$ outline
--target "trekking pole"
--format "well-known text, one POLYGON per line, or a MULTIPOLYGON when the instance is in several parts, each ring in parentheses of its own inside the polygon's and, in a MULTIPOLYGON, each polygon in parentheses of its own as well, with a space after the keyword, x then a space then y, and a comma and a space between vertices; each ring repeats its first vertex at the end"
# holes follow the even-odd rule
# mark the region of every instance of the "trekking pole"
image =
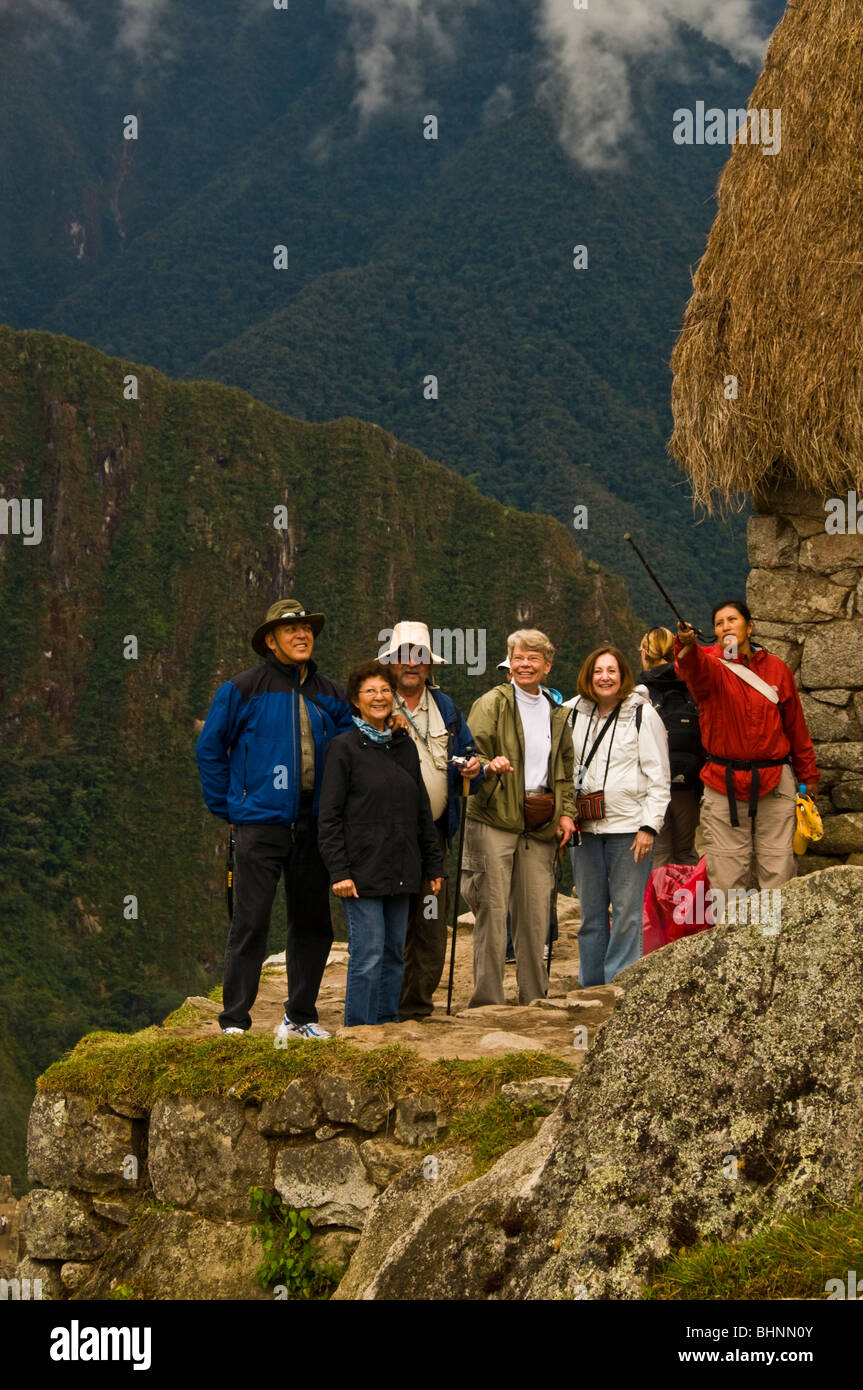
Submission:
POLYGON ((460 892, 465 838, 467 797, 469 793, 470 779, 462 776, 462 789, 461 796, 464 803, 461 813, 461 819, 460 838, 454 896, 452 935, 446 1014, 450 1016, 454 979, 456 938, 458 921, 460 892))
POLYGON ((554 888, 551 903, 551 909, 547 947, 547 956, 546 966, 549 976, 552 957, 552 951, 555 929, 559 929, 557 914, 557 902, 562 868, 563 846, 559 844, 555 852, 554 865, 554 888))
POLYGON ((226 876, 226 898, 228 914, 231 921, 233 917, 233 886, 235 851, 234 827, 232 823, 229 828, 229 833, 227 851, 226 876))
MULTIPOLYGON (((626 532, 623 539, 630 544, 653 582, 680 623, 685 626, 689 626, 683 617, 635 543, 630 533, 626 532)), ((698 628, 691 629, 699 637, 703 636, 703 632, 698 628)))

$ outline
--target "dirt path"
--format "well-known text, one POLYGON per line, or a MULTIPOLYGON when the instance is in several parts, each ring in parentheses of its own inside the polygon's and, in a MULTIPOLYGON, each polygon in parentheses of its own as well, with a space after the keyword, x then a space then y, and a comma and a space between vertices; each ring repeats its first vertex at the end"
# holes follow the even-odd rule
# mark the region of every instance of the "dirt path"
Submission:
MULTIPOLYGON (((574 1047, 574 1030, 580 1025, 587 1029, 587 1044, 612 1013, 618 988, 612 985, 580 990, 578 986, 578 944, 579 908, 574 898, 559 897, 559 939, 554 945, 548 998, 526 1007, 518 1006, 514 964, 506 966, 505 985, 507 1005, 467 1009, 472 987, 472 925, 458 927, 452 1015, 445 1015, 449 964, 435 999, 435 1011, 427 1021, 348 1028, 343 1027, 347 957, 347 945, 337 942, 331 951, 318 1002, 320 1024, 334 1035, 349 1037, 364 1049, 395 1041, 407 1044, 429 1060, 444 1057, 473 1058, 520 1050, 544 1050, 576 1063, 584 1059, 585 1047, 574 1047)), ((252 1012, 252 1032, 270 1033, 281 1022, 285 993, 284 960, 273 956, 265 965, 260 991, 252 1012)), ((213 1005, 212 1015, 197 1026, 170 1029, 178 1034, 211 1036, 219 1033, 213 1005)), ((472 923, 469 913, 461 921, 472 923)))

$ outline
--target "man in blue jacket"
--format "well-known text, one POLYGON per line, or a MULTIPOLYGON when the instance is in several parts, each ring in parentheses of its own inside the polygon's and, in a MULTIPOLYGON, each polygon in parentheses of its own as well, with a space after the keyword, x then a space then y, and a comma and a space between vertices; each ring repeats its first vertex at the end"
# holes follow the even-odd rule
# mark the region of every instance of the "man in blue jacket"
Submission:
POLYGON ((287 908, 286 962, 289 994, 280 1036, 321 1039, 330 1035, 318 1025, 316 1002, 333 935, 329 904, 329 879, 318 849, 317 818, 325 750, 330 739, 353 727, 345 692, 318 671, 311 652, 326 619, 322 613, 308 613, 297 600, 284 599, 270 607, 265 621, 252 636, 252 646, 264 663, 233 677, 217 690, 196 748, 204 798, 212 813, 235 825, 234 907, 224 966, 223 1009, 219 1019, 223 1033, 242 1033, 251 1027, 250 1009, 256 997, 266 951, 272 905, 279 880, 284 871, 287 908))
MULTIPOLYGON (((402 713, 419 755, 422 775, 430 801, 443 861, 460 824, 462 776, 469 777, 473 793, 483 778, 469 726, 451 698, 432 682, 432 666, 447 663, 432 651, 429 629, 424 623, 404 622, 396 624, 388 643, 379 653, 379 660, 390 663, 398 685, 392 713, 402 713), (452 766, 453 755, 467 760, 464 766, 452 766)), ((404 951, 405 968, 399 1007, 399 1021, 424 1019, 433 1012, 433 997, 442 976, 446 954, 447 930, 447 880, 440 894, 435 897, 427 880, 422 884, 419 895, 412 900, 404 951)))

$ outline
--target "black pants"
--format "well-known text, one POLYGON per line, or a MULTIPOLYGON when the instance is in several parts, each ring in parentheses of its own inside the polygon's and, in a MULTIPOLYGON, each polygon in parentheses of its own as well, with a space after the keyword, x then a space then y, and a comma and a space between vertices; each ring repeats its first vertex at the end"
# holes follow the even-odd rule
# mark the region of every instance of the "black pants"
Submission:
POLYGON ((221 1027, 251 1027, 250 1010, 258 991, 261 967, 266 954, 272 905, 279 880, 284 870, 287 911, 286 960, 289 997, 285 1002, 285 1012, 290 1021, 299 1025, 318 1021, 316 1002, 333 935, 329 904, 329 879, 318 849, 316 822, 302 812, 295 826, 272 824, 236 825, 235 835, 234 907, 225 959, 221 1027))
MULTIPOLYGON (((446 958, 448 898, 448 882, 445 878, 442 890, 436 898, 432 895, 429 881, 423 880, 419 895, 412 895, 404 949, 404 973, 399 1006, 399 1021, 425 1018, 433 1012, 433 996, 441 980, 446 958)), ((438 837, 444 864, 447 858, 447 836, 438 829, 438 837)))

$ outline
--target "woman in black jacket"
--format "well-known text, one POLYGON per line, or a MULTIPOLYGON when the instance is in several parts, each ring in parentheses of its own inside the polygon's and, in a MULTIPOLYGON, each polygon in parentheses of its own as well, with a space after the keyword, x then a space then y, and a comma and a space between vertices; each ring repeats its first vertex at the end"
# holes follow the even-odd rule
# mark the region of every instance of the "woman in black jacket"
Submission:
POLYGON ((387 728, 395 690, 394 676, 379 662, 371 659, 356 666, 348 676, 347 697, 355 711, 353 729, 334 738, 328 746, 321 793, 318 826, 319 846, 335 895, 344 900, 349 930, 349 959, 345 1006, 345 1026, 397 1021, 403 970, 403 951, 411 895, 419 892, 423 879, 428 879, 435 894, 441 892, 443 868, 438 840, 416 750, 406 730, 387 728))
POLYGON ((699 774, 704 761, 704 751, 701 742, 697 707, 684 681, 676 676, 674 661, 674 634, 660 625, 649 630, 642 639, 640 650, 642 669, 641 681, 648 692, 651 703, 662 719, 667 731, 671 772, 671 798, 662 829, 655 839, 653 869, 670 863, 692 866, 698 864, 698 855, 693 846, 700 815, 701 783, 699 774))

